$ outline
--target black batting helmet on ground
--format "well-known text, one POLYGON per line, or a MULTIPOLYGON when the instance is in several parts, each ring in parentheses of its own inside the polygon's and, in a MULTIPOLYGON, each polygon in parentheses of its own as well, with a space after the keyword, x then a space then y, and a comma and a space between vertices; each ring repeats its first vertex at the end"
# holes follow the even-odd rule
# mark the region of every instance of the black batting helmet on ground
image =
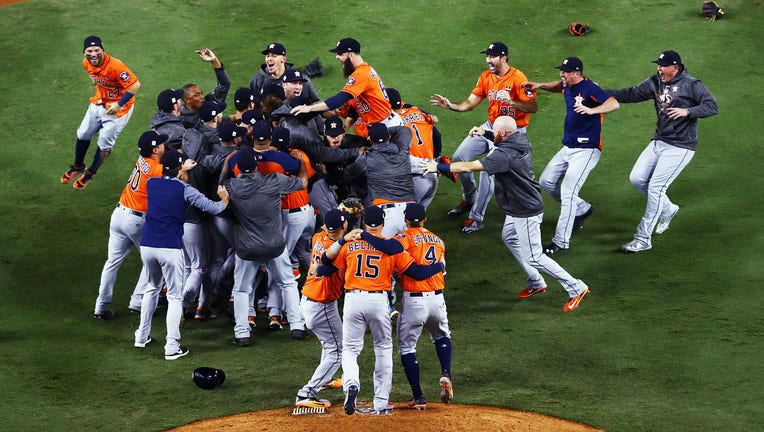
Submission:
POLYGON ((223 370, 209 367, 200 367, 195 369, 192 375, 193 380, 197 387, 207 390, 212 389, 222 384, 225 380, 225 374, 223 370))

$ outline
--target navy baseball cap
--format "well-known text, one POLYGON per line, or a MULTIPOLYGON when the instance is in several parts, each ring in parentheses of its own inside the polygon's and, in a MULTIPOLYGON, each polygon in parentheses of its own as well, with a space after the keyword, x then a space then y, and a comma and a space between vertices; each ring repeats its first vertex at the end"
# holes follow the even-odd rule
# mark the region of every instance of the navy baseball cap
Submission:
POLYGON ((370 142, 374 144, 377 143, 381 143, 387 141, 389 137, 389 133, 387 127, 384 123, 376 123, 369 126, 368 130, 368 134, 370 142))
POLYGON ((681 57, 678 53, 672 50, 663 51, 656 60, 652 61, 652 63, 655 63, 661 66, 682 65, 681 57))
POLYGON ((219 140, 226 142, 231 142, 237 137, 242 137, 246 135, 247 129, 239 126, 233 122, 227 121, 221 124, 218 129, 219 140))
POLYGON ((396 89, 387 87, 385 90, 392 108, 396 111, 402 107, 402 102, 400 93, 396 89))
POLYGON ((183 98, 185 94, 185 91, 181 89, 176 90, 174 89, 168 89, 161 91, 157 98, 157 106, 160 111, 167 112, 172 112, 173 106, 183 98))
POLYGON ((555 68, 559 69, 564 72, 573 72, 577 71, 582 72, 583 70, 583 62, 579 58, 575 57, 567 57, 560 65, 555 67, 555 68))
POLYGON ((504 56, 508 55, 508 48, 504 43, 500 42, 493 42, 483 51, 480 52, 487 55, 496 56, 504 56))
POLYGON ((290 132, 287 128, 278 126, 272 129, 272 133, 271 133, 273 145, 279 148, 284 149, 289 148, 290 138, 290 132))
POLYGON ((307 82, 308 80, 304 78, 302 74, 299 70, 295 69, 288 69, 285 73, 282 78, 283 82, 307 82))
POLYGON ((273 42, 268 45, 265 49, 261 51, 261 54, 265 55, 268 53, 273 53, 279 55, 285 56, 286 54, 286 48, 282 44, 275 42, 273 42))
POLYGON ((235 104, 249 103, 254 101, 254 96, 252 90, 248 88, 238 88, 235 92, 234 96, 234 100, 235 104))
POLYGON ((350 215, 346 212, 338 209, 332 209, 324 215, 324 224, 328 230, 334 230, 342 228, 344 222, 348 221, 350 215))
POLYGON ((327 136, 335 137, 340 135, 346 133, 344 128, 342 119, 337 116, 333 116, 326 119, 324 123, 325 127, 325 132, 323 133, 327 136))
POLYGON ((406 219, 412 222, 419 222, 425 220, 425 208, 421 204, 415 203, 409 203, 406 208, 404 212, 405 218, 406 219))
POLYGON ((284 90, 282 86, 277 84, 266 84, 262 89, 260 93, 260 98, 261 100, 265 99, 268 95, 272 95, 277 97, 281 99, 285 99, 285 95, 284 90))
POLYGON ((253 148, 247 146, 238 151, 237 156, 237 167, 241 172, 246 173, 253 171, 257 165, 257 161, 255 152, 253 148))
POLYGON ((245 111, 242 115, 241 120, 240 118, 241 123, 249 125, 254 125, 258 121, 265 120, 263 113, 258 109, 250 109, 252 110, 245 111))
POLYGON ((364 224, 373 227, 381 226, 384 222, 384 211, 380 207, 376 206, 372 206, 364 209, 364 224))
POLYGON ((260 141, 266 141, 272 137, 272 126, 266 121, 262 120, 256 122, 253 126, 252 135, 255 140, 260 141))
POLYGON ((222 114, 226 107, 226 104, 223 102, 219 103, 215 101, 204 101, 198 112, 199 117, 203 122, 207 122, 213 120, 217 115, 222 114))
POLYGON ((172 170, 180 167, 183 161, 183 155, 176 150, 171 150, 166 152, 165 152, 162 158, 162 164, 165 170, 172 170))
POLYGON ((101 38, 97 36, 93 35, 92 35, 85 38, 84 43, 83 51, 92 46, 96 46, 102 48, 103 50, 103 46, 101 38))
POLYGON ((348 52, 361 53, 361 46, 359 42, 352 38, 342 38, 337 44, 335 48, 328 51, 336 54, 348 52))
POLYGON ((153 130, 144 132, 139 138, 138 145, 139 149, 143 151, 147 151, 157 147, 162 144, 166 142, 169 138, 169 136, 165 134, 159 134, 153 130))

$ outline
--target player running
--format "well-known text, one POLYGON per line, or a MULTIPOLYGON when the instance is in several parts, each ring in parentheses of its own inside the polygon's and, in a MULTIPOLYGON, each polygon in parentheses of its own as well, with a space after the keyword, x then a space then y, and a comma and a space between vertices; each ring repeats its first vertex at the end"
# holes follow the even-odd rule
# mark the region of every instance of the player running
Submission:
POLYGON ((82 174, 73 184, 74 188, 80 190, 85 188, 95 175, 101 165, 110 154, 118 136, 127 124, 133 111, 134 97, 140 87, 140 83, 136 75, 121 61, 105 53, 101 39, 93 34, 84 40, 84 57, 81 63, 90 76, 96 89, 95 95, 91 97, 88 109, 77 131, 74 162, 61 178, 61 183, 69 183, 77 176, 82 174), (98 149, 95 153, 90 167, 86 167, 84 160, 91 143, 91 139, 98 132, 98 149))

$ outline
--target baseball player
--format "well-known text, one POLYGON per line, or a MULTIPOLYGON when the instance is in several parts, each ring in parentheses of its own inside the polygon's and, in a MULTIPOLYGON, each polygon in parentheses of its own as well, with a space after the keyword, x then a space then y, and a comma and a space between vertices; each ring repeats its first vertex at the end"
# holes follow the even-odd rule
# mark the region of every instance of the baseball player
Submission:
MULTIPOLYGON (((412 140, 409 147, 412 172, 412 178, 414 191, 417 202, 426 208, 435 196, 438 184, 438 176, 425 176, 419 166, 421 161, 426 160, 440 159, 442 147, 441 135, 436 126, 437 118, 415 106, 403 103, 400 93, 395 88, 386 88, 392 107, 401 118, 405 126, 409 128, 412 134, 412 140)), ((448 177, 454 182, 459 178, 455 174, 448 177)))
POLYGON ((578 57, 568 57, 557 67, 561 80, 542 83, 524 82, 522 87, 539 88, 552 92, 562 92, 567 110, 562 141, 563 147, 549 162, 539 178, 539 185, 560 203, 560 214, 553 239, 543 250, 548 256, 568 249, 572 232, 582 227, 584 220, 592 214, 593 208, 591 204, 580 198, 579 193, 591 171, 595 168, 600 158, 602 147, 601 128, 604 114, 619 109, 618 102, 583 74, 583 63, 578 57))
POLYGON ((105 53, 103 47, 102 41, 97 35, 87 36, 84 42, 82 65, 90 76, 96 89, 95 95, 91 97, 88 109, 77 131, 74 162, 61 178, 61 183, 70 183, 76 176, 83 174, 72 184, 75 189, 84 189, 92 179, 101 165, 108 157, 119 135, 127 124, 133 111, 134 97, 140 87, 139 79, 123 62, 105 53), (91 139, 98 132, 98 147, 90 167, 85 167, 84 160, 91 143, 91 139))
MULTIPOLYGON (((260 52, 264 55, 264 62, 258 71, 250 79, 249 86, 255 96, 262 95, 265 87, 270 84, 281 86, 286 70, 294 67, 293 63, 288 63, 287 56, 287 51, 284 45, 277 42, 272 42, 267 45, 265 49, 260 52)), ((311 103, 321 100, 309 78, 306 77, 301 94, 307 98, 311 103)))
MULTIPOLYGON (((281 197, 291 192, 304 189, 307 184, 307 176, 304 164, 300 161, 299 177, 288 177, 279 173, 263 174, 257 170, 258 164, 256 152, 251 147, 245 147, 232 155, 231 162, 236 165, 236 170, 240 172, 236 178, 225 180, 223 184, 228 189, 233 213, 238 222, 234 227, 235 262, 233 295, 235 324, 233 343, 241 347, 250 345, 249 309, 252 304, 251 295, 260 265, 265 263, 270 277, 285 285, 288 279, 294 280, 291 270, 291 265, 284 267, 274 265, 275 259, 285 254, 286 244, 283 233, 281 197)), ((301 316, 297 302, 298 312, 293 313, 295 317, 301 316)))
POLYGON ((408 149, 412 139, 410 130, 404 126, 387 128, 384 123, 376 123, 369 126, 369 140, 372 145, 370 149, 362 153, 356 160, 354 169, 359 172, 365 173, 368 181, 369 195, 374 205, 378 206, 385 211, 386 222, 382 234, 388 238, 401 231, 405 230, 404 211, 407 204, 415 201, 410 158, 408 149))
POLYGON ((361 56, 361 44, 353 38, 344 38, 339 41, 334 49, 328 50, 336 54, 335 58, 343 65, 344 74, 348 81, 339 93, 321 102, 297 106, 292 109, 292 114, 303 114, 311 112, 322 112, 338 109, 350 101, 363 122, 370 125, 381 122, 388 126, 399 126, 403 124, 400 118, 392 109, 382 79, 377 73, 361 56))
POLYGON ((185 262, 183 250, 183 227, 186 217, 186 209, 189 204, 211 214, 218 214, 225 209, 229 201, 227 190, 221 186, 218 187, 218 194, 221 200, 216 202, 210 200, 192 186, 178 179, 196 166, 196 162, 189 158, 184 162, 181 154, 176 151, 169 151, 162 156, 163 177, 151 178, 147 182, 148 209, 140 243, 141 257, 148 276, 147 288, 143 295, 140 324, 135 333, 134 347, 143 348, 151 341, 150 333, 153 314, 156 308, 159 292, 164 279, 167 286, 168 307, 166 317, 167 336, 164 349, 166 360, 174 360, 188 354, 189 349, 180 345, 180 330, 185 262))
MULTIPOLYGON (((159 134, 154 131, 147 131, 142 134, 138 142, 140 154, 110 220, 108 250, 108 256, 101 274, 99 292, 95 305, 94 317, 106 320, 114 319, 115 313, 110 309, 117 272, 133 247, 139 248, 146 212, 148 208, 146 185, 147 180, 152 177, 158 177, 162 175, 161 159, 165 152, 165 146, 168 136, 159 134)), ((130 301, 130 309, 138 312, 141 308, 142 298, 148 279, 145 269, 143 269, 130 301)), ((180 111, 179 102, 175 110, 180 111)))
MULTIPOLYGON (((343 312, 343 333, 342 352, 343 388, 346 393, 344 412, 351 416, 356 410, 356 399, 360 390, 359 370, 357 358, 363 347, 365 331, 369 329, 374 343, 375 358, 373 410, 378 414, 387 414, 394 408, 389 403, 389 396, 392 386, 392 324, 389 314, 388 293, 391 289, 391 279, 395 271, 422 280, 444 270, 442 262, 424 266, 417 265, 412 257, 405 252, 391 256, 376 249, 360 237, 360 230, 354 230, 352 240, 345 243, 344 238, 330 247, 323 256, 324 264, 317 269, 318 276, 327 276, 339 270, 345 275, 345 296, 343 312)), ((366 231, 378 237, 382 235, 385 215, 382 209, 373 205, 365 210, 364 223, 366 231)))
MULTIPOLYGON (((403 297, 402 303, 403 307, 398 322, 399 353, 413 396, 408 405, 413 409, 422 410, 426 409, 426 401, 421 387, 419 363, 416 357, 416 345, 424 327, 430 334, 441 366, 440 395, 442 402, 449 403, 453 401, 453 390, 451 378, 451 342, 446 307, 443 295, 444 283, 444 273, 437 273, 429 278, 421 281, 402 275, 403 297)), ((406 250, 419 265, 444 261, 445 244, 439 237, 424 227, 425 218, 425 209, 421 204, 413 203, 407 206, 405 214, 407 229, 388 241, 362 232, 361 237, 377 249, 392 255, 406 250)))
POLYGON ((207 48, 195 51, 203 61, 211 63, 217 79, 215 90, 206 95, 204 94, 202 88, 193 83, 187 84, 183 87, 184 93, 183 99, 184 105, 181 111, 181 120, 186 128, 196 128, 200 123, 198 111, 205 100, 214 101, 224 104, 231 85, 230 79, 223 65, 216 56, 213 51, 207 48))
POLYGON ((656 128, 650 143, 637 160, 630 174, 630 181, 647 199, 646 209, 633 240, 621 246, 624 251, 634 253, 650 249, 652 233, 661 234, 667 230, 672 219, 679 212, 679 206, 671 202, 666 193, 667 189, 694 157, 697 141, 697 119, 709 117, 718 114, 718 105, 712 93, 700 80, 690 75, 677 52, 668 50, 661 53, 653 63, 657 64, 657 73, 634 86, 616 90, 605 90, 622 103, 633 103, 653 100, 657 116, 656 128))
POLYGON ((497 203, 506 215, 502 233, 502 239, 528 276, 526 289, 517 294, 521 298, 527 298, 546 291, 547 287, 540 270, 557 279, 569 295, 569 299, 562 309, 567 313, 577 309, 582 299, 589 293, 589 288, 584 282, 572 276, 551 258, 544 254, 542 249, 540 227, 543 217, 543 203, 538 183, 534 179, 531 156, 531 147, 526 134, 518 133, 515 121, 510 116, 500 116, 493 122, 494 143, 496 147, 492 153, 480 160, 447 164, 432 162, 427 162, 425 166, 428 172, 467 172, 484 170, 495 176, 497 182, 496 193, 497 203))
MULTIPOLYGON (((486 131, 492 131, 492 124, 497 117, 504 115, 512 117, 517 124, 519 133, 525 133, 530 120, 530 114, 538 111, 535 90, 529 87, 524 88, 520 85, 527 80, 525 74, 508 63, 508 48, 503 42, 492 42, 482 53, 486 55, 487 70, 480 75, 475 86, 467 99, 454 103, 445 97, 435 93, 430 100, 431 104, 454 111, 463 112, 472 110, 488 97, 488 120, 480 127, 486 131)), ((480 172, 480 187, 476 188, 475 178, 470 171, 459 175, 463 192, 463 197, 459 204, 449 212, 450 216, 457 217, 469 211, 469 216, 461 230, 465 233, 474 233, 484 227, 484 216, 494 188, 494 179, 484 172, 480 172)), ((453 155, 453 161, 470 161, 476 157, 490 152, 494 147, 490 139, 481 135, 470 133, 462 142, 453 155)))
POLYGON ((324 215, 324 224, 321 231, 317 232, 312 239, 311 262, 302 290, 302 299, 300 305, 308 329, 312 331, 321 343, 322 350, 320 363, 308 383, 298 391, 295 405, 305 407, 331 407, 330 401, 316 399, 316 395, 324 385, 329 384, 341 365, 342 339, 342 321, 339 313, 338 300, 342 294, 344 275, 341 271, 325 277, 319 277, 316 272, 325 251, 338 240, 344 236, 348 226, 348 214, 338 209, 332 209, 324 215))

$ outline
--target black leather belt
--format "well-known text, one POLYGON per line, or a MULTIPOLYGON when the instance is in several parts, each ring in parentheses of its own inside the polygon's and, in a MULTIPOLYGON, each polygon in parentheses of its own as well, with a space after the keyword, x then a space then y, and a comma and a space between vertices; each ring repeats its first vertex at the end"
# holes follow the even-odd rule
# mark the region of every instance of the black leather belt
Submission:
POLYGON ((396 203, 386 203, 378 206, 379 208, 384 209, 391 208, 396 206, 396 203))
POLYGON ((117 203, 116 207, 128 212, 129 213, 135 216, 139 217, 143 217, 145 214, 144 212, 140 212, 126 207, 120 203, 117 203))
POLYGON ((304 210, 304 205, 303 207, 295 208, 288 209, 288 213, 295 213, 300 212, 304 210))
MULTIPOLYGON (((423 297, 425 293, 421 292, 410 292, 407 294, 411 297, 423 297)), ((439 295, 443 293, 443 290, 435 290, 434 293, 435 295, 439 295)))
POLYGON ((380 293, 385 293, 388 291, 380 290, 366 290, 353 289, 349 290, 345 290, 346 293, 367 293, 372 294, 380 293))

